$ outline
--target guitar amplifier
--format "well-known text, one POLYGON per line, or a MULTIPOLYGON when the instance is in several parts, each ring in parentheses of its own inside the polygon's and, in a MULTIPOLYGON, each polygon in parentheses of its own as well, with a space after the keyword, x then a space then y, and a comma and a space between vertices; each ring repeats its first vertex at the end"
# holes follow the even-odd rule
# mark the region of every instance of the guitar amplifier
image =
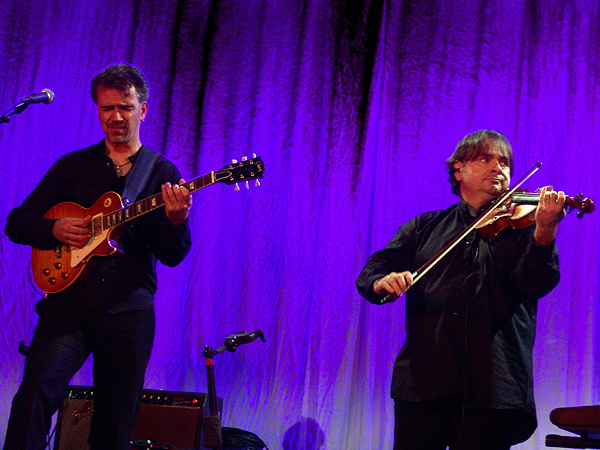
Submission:
MULTIPOLYGON (((202 450, 202 430, 203 412, 208 403, 207 394, 199 393, 179 392, 144 389, 139 415, 132 433, 132 440, 150 440, 156 443, 169 444, 179 449, 202 450)), ((69 386, 67 393, 59 411, 55 444, 54 450, 90 450, 87 442, 93 410, 93 388, 88 386, 69 386)), ((217 403, 220 412, 222 407, 222 399, 218 398, 217 403)))

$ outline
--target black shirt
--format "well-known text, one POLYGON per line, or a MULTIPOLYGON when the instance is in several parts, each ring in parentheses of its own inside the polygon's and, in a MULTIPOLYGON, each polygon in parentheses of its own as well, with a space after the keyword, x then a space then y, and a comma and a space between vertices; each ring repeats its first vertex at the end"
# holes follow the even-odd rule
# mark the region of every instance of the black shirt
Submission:
MULTIPOLYGON (((532 352, 538 299, 549 293, 559 282, 558 256, 555 244, 542 247, 536 245, 533 238, 534 226, 523 229, 507 228, 495 238, 484 238, 476 231, 472 232, 411 288, 406 292, 406 339, 395 362, 391 393, 393 398, 410 401, 420 401, 460 397, 469 408, 520 409, 528 414, 531 421, 530 433, 535 427, 535 409, 533 391, 532 352)), ((461 200, 458 204, 445 210, 421 214, 402 226, 384 249, 371 255, 357 280, 357 289, 366 299, 376 303, 382 299, 373 292, 373 282, 391 272, 416 271, 473 222, 467 203, 461 200)))
MULTIPOLYGON (((96 266, 80 287, 49 295, 47 301, 74 301, 87 306, 113 312, 150 308, 156 288, 156 259, 169 266, 174 266, 181 262, 190 249, 191 240, 188 222, 176 227, 167 218, 163 207, 131 220, 131 225, 121 236, 118 244, 122 251, 109 256, 95 256, 96 266)), ((41 217, 52 207, 61 202, 73 202, 84 208, 89 208, 107 191, 123 192, 126 177, 117 177, 110 160, 104 153, 105 147, 103 140, 99 144, 69 153, 60 158, 49 170, 22 205, 12 210, 7 219, 6 233, 13 242, 29 245, 44 250, 54 248, 58 243, 51 233, 55 220, 41 217)), ((159 155, 146 185, 138 196, 138 200, 159 193, 161 185, 166 182, 177 184, 181 176, 174 164, 159 155)))

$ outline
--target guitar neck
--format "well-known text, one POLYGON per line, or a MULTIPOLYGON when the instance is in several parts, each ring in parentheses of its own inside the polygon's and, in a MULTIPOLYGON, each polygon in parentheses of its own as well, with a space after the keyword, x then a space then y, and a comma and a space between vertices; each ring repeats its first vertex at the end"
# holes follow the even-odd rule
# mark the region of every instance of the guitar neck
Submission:
MULTIPOLYGON (((136 202, 130 205, 103 216, 103 230, 121 225, 142 215, 150 212, 164 206, 162 192, 156 194, 136 202)), ((192 193, 217 182, 213 171, 181 185, 187 189, 192 193)))
MULTIPOLYGON (((186 188, 192 193, 207 186, 211 185, 217 182, 222 182, 226 184, 233 184, 240 181, 246 181, 261 178, 263 177, 264 166, 261 158, 256 156, 252 159, 248 160, 245 158, 240 162, 235 161, 231 164, 225 166, 219 170, 211 172, 181 185, 186 188)), ((94 217, 94 229, 101 224, 103 230, 118 226, 133 219, 163 206, 164 204, 162 193, 159 193, 107 214, 94 217)))

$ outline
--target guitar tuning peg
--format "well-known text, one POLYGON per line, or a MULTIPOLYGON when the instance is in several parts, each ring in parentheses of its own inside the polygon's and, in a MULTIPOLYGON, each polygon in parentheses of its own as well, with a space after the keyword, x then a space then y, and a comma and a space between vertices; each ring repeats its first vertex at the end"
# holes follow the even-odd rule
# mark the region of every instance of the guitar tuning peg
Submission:
POLYGON ((248 157, 247 159, 247 156, 243 156, 245 157, 242 157, 242 161, 247 161, 248 157))
POLYGON ((237 191, 241 190, 240 189, 238 183, 236 183, 235 186, 234 190, 237 191))
POLYGON ((234 164, 238 162, 236 159, 232 159, 232 163, 234 163, 234 164))
POLYGON ((253 158, 256 158, 257 157, 256 153, 253 153, 253 158))
POLYGON ((247 180, 245 183, 246 189, 249 189, 249 184, 247 180))
POLYGON ((257 187, 261 185, 261 182, 258 180, 256 180, 255 185, 255 187, 257 187))

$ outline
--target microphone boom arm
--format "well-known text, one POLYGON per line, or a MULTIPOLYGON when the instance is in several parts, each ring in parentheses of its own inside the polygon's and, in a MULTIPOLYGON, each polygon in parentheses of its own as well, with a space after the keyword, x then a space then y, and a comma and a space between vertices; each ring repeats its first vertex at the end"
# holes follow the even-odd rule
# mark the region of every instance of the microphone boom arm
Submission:
POLYGON ((54 93, 49 89, 45 89, 39 94, 33 94, 29 96, 24 98, 18 102, 6 111, 0 118, 0 123, 9 123, 11 116, 22 113, 27 107, 30 104, 40 103, 49 104, 53 101, 54 97, 54 93))

